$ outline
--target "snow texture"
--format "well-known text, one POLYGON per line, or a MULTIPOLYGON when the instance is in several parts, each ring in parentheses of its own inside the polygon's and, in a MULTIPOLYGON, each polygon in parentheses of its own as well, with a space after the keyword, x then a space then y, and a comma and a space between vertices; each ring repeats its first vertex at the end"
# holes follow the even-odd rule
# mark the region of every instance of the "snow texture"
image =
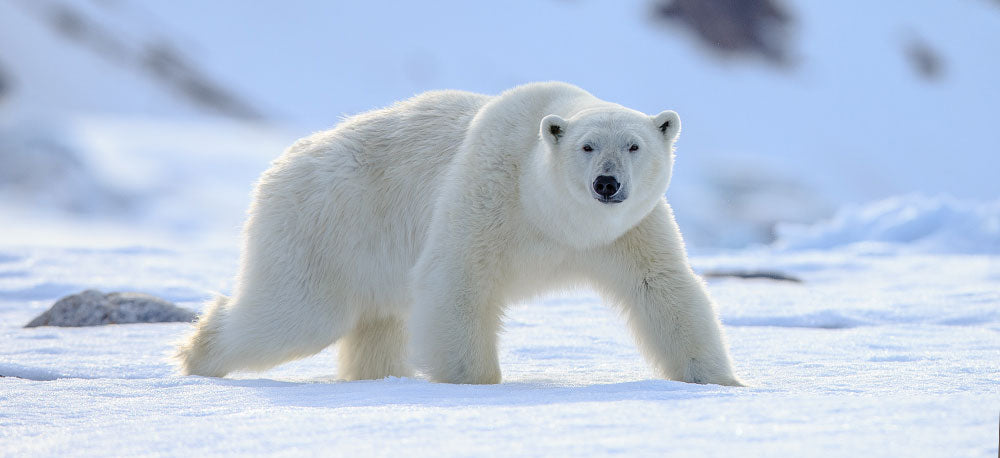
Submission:
POLYGON ((60 299, 50 308, 29 322, 25 327, 52 326, 75 327, 114 324, 172 322, 192 322, 197 317, 193 311, 179 307, 167 301, 147 294, 132 292, 115 292, 104 294, 95 290, 86 290, 80 293, 67 296, 60 299))
POLYGON ((190 325, 176 323, 78 328, 20 328, 22 323, 67 289, 128 284, 197 308, 208 290, 228 289, 236 251, 0 247, 0 410, 0 454, 5 456, 307 454, 439 456, 472 455, 809 456, 996 456, 1000 382, 1000 256, 874 253, 849 249, 793 252, 749 251, 694 258, 695 268, 723 270, 744 266, 786 272, 804 279, 802 284, 764 280, 718 279, 708 284, 720 307, 738 373, 752 385, 742 389, 657 380, 636 350, 620 317, 589 291, 566 292, 520 305, 509 312, 501 342, 502 384, 490 386, 432 384, 420 377, 357 382, 337 382, 335 349, 261 373, 243 373, 224 379, 178 376, 167 356, 190 325))
POLYGON ((944 253, 979 253, 1000 254, 1000 199, 986 202, 962 201, 949 197, 936 197, 930 198, 920 195, 908 195, 895 197, 864 205, 855 205, 844 207, 830 220, 813 225, 803 225, 783 224, 778 226, 779 247, 787 249, 822 249, 863 242, 877 242, 889 244, 905 245, 907 250, 914 251, 944 253))

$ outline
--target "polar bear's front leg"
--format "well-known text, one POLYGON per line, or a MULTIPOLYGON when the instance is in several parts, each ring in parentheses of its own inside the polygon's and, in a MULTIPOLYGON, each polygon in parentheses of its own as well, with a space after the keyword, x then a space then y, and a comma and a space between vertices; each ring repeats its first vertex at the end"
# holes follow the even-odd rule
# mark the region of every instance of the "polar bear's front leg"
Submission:
POLYGON ((434 382, 469 384, 495 384, 502 381, 497 352, 497 339, 500 328, 502 311, 498 304, 490 299, 491 287, 481 281, 481 276, 458 259, 465 258, 450 249, 445 249, 420 260, 415 268, 412 287, 414 300, 411 324, 417 363, 434 382))
POLYGON ((624 301, 627 318, 640 349, 665 378, 687 382, 739 386, 743 385, 734 375, 719 321, 715 314, 714 307, 699 279, 690 271, 662 271, 652 270, 633 288, 631 300, 624 301))
POLYGON ((641 351, 664 378, 688 382, 738 386, 744 385, 734 374, 715 307, 702 281, 689 267, 679 233, 669 208, 664 201, 635 228, 610 247, 603 249, 593 262, 591 277, 602 293, 623 306, 630 327, 641 351))

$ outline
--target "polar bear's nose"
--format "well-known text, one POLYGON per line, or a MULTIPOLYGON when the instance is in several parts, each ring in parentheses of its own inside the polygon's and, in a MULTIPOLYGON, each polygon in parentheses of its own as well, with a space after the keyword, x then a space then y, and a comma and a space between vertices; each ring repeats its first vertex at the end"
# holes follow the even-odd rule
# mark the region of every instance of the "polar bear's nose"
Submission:
POLYGON ((602 175, 596 178, 593 184, 594 191, 599 195, 605 198, 609 198, 615 194, 621 186, 615 177, 602 175))

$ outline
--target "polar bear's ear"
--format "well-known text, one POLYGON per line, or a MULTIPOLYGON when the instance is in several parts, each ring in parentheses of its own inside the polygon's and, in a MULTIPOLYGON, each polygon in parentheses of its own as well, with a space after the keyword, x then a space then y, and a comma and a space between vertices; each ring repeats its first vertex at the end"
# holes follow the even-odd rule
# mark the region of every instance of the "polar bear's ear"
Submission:
POLYGON ((540 133, 544 140, 551 145, 555 145, 562 139, 566 132, 567 122, 558 115, 552 114, 545 117, 541 120, 540 133))
POLYGON ((667 110, 653 117, 653 122, 656 128, 660 131, 667 141, 674 141, 679 134, 681 126, 679 117, 677 113, 671 110, 667 110))

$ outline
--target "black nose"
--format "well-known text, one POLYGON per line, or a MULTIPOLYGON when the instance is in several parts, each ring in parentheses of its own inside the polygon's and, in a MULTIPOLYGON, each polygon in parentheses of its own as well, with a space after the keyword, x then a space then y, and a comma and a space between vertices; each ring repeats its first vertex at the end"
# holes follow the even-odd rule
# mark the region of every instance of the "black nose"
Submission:
POLYGON ((596 193, 604 198, 608 198, 614 195, 619 190, 620 186, 619 182, 613 176, 603 176, 603 175, 596 178, 593 184, 593 188, 596 193))

